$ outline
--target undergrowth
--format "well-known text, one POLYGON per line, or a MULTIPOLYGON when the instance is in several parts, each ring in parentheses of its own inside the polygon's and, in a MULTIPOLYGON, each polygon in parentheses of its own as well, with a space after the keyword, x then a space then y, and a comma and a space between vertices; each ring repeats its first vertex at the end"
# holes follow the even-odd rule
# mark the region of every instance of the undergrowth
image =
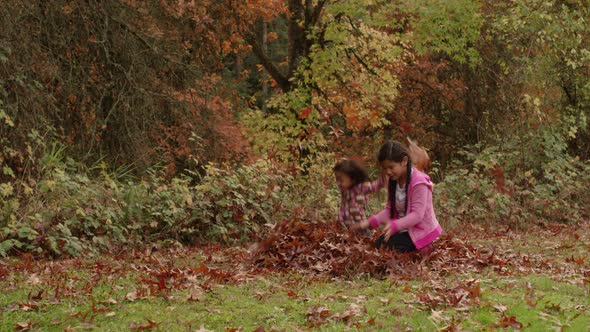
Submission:
MULTIPOLYGON (((154 167, 142 176, 135 176, 131 166, 113 168, 101 161, 90 167, 68 158, 67 146, 45 139, 38 133, 32 132, 26 141, 25 148, 13 149, 6 143, 0 150, 0 256, 28 253, 55 256, 72 256, 155 246, 173 246, 201 242, 233 244, 262 239, 279 223, 299 222, 310 223, 331 223, 335 218, 339 197, 331 172, 333 155, 320 153, 304 172, 285 167, 273 159, 261 158, 248 164, 207 164, 198 172, 180 173, 169 179, 161 168, 154 167)), ((428 171, 436 181, 434 193, 436 214, 444 229, 470 222, 521 227, 550 222, 573 223, 588 219, 590 200, 585 193, 590 181, 590 165, 568 155, 563 144, 552 140, 550 135, 537 140, 542 147, 549 147, 526 163, 522 162, 517 144, 506 145, 501 149, 496 146, 477 146, 466 149, 453 165, 443 172, 435 167, 428 171)), ((377 195, 371 202, 372 211, 381 208, 385 196, 377 195)))

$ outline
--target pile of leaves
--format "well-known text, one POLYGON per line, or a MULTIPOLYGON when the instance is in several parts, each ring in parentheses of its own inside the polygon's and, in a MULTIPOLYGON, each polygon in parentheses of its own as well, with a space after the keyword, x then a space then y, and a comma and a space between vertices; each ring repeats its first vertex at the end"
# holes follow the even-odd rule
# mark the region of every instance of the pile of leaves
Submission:
POLYGON ((375 230, 371 237, 349 233, 333 223, 312 222, 299 220, 278 224, 270 234, 251 248, 252 268, 344 277, 366 274, 376 277, 392 276, 396 278, 405 279, 442 277, 453 274, 467 274, 480 273, 485 269, 490 269, 501 275, 511 275, 548 272, 563 274, 574 271, 581 265, 568 263, 576 263, 576 259, 566 260, 556 260, 546 255, 521 253, 512 247, 504 247, 500 245, 484 245, 472 243, 464 238, 477 235, 479 239, 489 239, 493 244, 496 239, 507 238, 506 233, 475 229, 459 232, 452 230, 444 233, 435 243, 435 250, 427 255, 417 253, 401 254, 388 249, 376 248, 374 243, 380 232, 375 230))
POLYGON ((385 275, 387 271, 387 263, 395 254, 390 251, 377 249, 371 246, 371 238, 365 236, 344 232, 340 226, 333 223, 311 222, 296 220, 277 224, 271 233, 265 238, 259 242, 251 249, 253 267, 275 270, 290 270, 302 272, 309 272, 319 274, 330 274, 336 276, 353 275, 361 273, 368 273, 372 275, 385 275))

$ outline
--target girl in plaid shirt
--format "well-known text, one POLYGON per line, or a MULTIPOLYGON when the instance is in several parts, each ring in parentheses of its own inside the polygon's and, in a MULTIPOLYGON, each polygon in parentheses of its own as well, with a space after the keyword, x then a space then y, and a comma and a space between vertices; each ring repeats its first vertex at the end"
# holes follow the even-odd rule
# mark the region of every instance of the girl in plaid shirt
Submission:
POLYGON ((353 160, 348 159, 339 162, 335 165, 334 170, 337 185, 340 190, 342 199, 337 221, 347 230, 352 225, 358 223, 366 219, 367 201, 368 194, 376 192, 383 188, 385 182, 383 177, 371 182, 366 171, 360 164, 353 160))

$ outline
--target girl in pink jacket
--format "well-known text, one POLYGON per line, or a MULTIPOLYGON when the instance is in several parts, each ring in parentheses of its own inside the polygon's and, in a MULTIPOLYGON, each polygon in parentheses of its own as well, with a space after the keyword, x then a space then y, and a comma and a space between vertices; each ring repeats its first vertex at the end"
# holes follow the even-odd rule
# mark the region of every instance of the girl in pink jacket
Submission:
POLYGON ((352 230, 364 229, 368 227, 375 228, 385 223, 385 233, 375 242, 378 247, 383 246, 401 252, 412 252, 417 250, 423 253, 431 251, 433 241, 441 235, 442 229, 437 220, 433 209, 432 196, 433 185, 428 175, 412 167, 412 161, 409 153, 405 146, 396 141, 388 141, 379 149, 378 158, 383 173, 388 177, 388 199, 385 209, 363 221, 352 226, 352 230))

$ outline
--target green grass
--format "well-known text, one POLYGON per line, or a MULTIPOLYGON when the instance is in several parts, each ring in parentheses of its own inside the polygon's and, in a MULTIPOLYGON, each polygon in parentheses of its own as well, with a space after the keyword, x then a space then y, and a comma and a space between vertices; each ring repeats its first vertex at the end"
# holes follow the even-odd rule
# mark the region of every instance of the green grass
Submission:
MULTIPOLYGON (((456 305, 440 304, 433 308, 421 302, 417 294, 429 290, 434 294, 443 290, 453 289, 462 282, 459 278, 449 277, 438 281, 437 287, 417 280, 380 280, 364 277, 351 280, 333 279, 316 279, 295 274, 287 275, 267 275, 237 284, 218 284, 208 291, 190 297, 194 289, 171 291, 163 296, 154 296, 130 301, 126 296, 132 288, 135 275, 129 275, 113 281, 112 287, 102 283, 90 292, 54 301, 50 293, 39 301, 37 307, 25 308, 30 292, 36 295, 45 285, 27 285, 27 281, 14 277, 20 287, 3 292, 0 296, 0 331, 13 331, 18 323, 33 322, 33 330, 56 331, 83 329, 109 331, 126 331, 133 327, 148 326, 148 320, 158 323, 150 330, 157 331, 193 331, 203 327, 217 332, 233 328, 252 331, 261 326, 268 330, 303 330, 340 331, 346 329, 380 330, 387 331, 392 330, 432 331, 450 325, 453 321, 463 329, 476 330, 500 329, 502 317, 514 316, 515 321, 521 323, 527 331, 545 331, 565 326, 567 331, 586 331, 590 323, 588 288, 552 280, 551 276, 537 275, 514 277, 498 276, 490 273, 480 280, 481 296, 456 305)), ((73 287, 84 288, 83 281, 73 287)))
MULTIPOLYGON (((502 261, 513 259, 515 263, 502 271, 490 266, 475 273, 472 267, 463 272, 455 266, 452 273, 436 264, 426 264, 422 273, 411 278, 392 275, 383 279, 361 274, 347 279, 311 275, 303 271, 263 272, 245 269, 239 262, 243 249, 182 249, 122 257, 105 257, 50 261, 31 261, 13 258, 0 263, 0 331, 30 330, 37 331, 75 331, 79 330, 110 331, 146 330, 157 331, 198 331, 201 327, 213 331, 253 331, 262 326, 266 331, 297 330, 335 331, 352 330, 375 331, 410 331, 463 330, 590 331, 590 265, 587 259, 589 233, 582 229, 579 236, 572 232, 550 233, 541 236, 537 233, 481 238, 475 245, 495 250, 502 261), (547 264, 548 268, 540 269, 530 264, 520 264, 524 255, 534 256, 534 264, 547 264), (164 284, 157 286, 158 275, 164 275, 164 284)), ((450 257, 444 257, 446 264, 461 264, 450 257)))

